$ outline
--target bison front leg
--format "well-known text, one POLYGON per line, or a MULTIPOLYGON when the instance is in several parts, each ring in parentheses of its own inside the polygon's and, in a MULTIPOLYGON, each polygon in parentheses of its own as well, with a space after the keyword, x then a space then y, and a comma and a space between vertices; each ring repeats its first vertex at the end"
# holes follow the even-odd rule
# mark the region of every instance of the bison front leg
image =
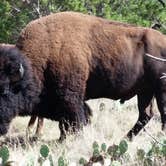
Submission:
MULTIPOLYGON (((83 125, 85 125, 89 122, 90 110, 88 106, 83 104, 85 102, 81 101, 77 101, 75 100, 76 98, 72 97, 74 98, 70 98, 71 100, 64 101, 63 103, 62 112, 64 112, 64 114, 62 118, 61 118, 59 122, 60 136, 59 141, 61 142, 66 138, 66 134, 73 134, 77 133, 81 128, 82 130, 83 125)), ((79 99, 78 97, 77 99, 79 99)))
POLYGON ((149 121, 152 118, 153 114, 153 109, 152 111, 153 103, 153 94, 151 93, 140 93, 142 94, 138 94, 137 99, 138 99, 138 103, 139 115, 138 119, 136 123, 132 129, 128 132, 127 136, 131 141, 134 135, 135 137, 140 131, 149 121))
POLYGON ((86 124, 87 124, 91 123, 91 119, 89 118, 92 116, 92 112, 91 108, 87 105, 89 104, 84 103, 84 109, 86 120, 86 124))
POLYGON ((59 122, 60 136, 61 137, 57 140, 61 143, 66 139, 66 135, 69 130, 69 126, 70 126, 69 122, 67 122, 63 117, 59 122))

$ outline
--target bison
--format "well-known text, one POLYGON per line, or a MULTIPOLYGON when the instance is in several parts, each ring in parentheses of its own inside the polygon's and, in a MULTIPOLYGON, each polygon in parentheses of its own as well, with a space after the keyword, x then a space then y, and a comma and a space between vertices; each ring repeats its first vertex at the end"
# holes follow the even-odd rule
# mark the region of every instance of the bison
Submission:
MULTIPOLYGON (((30 131, 33 127, 36 120, 39 120, 37 122, 37 126, 35 134, 36 136, 40 136, 42 131, 44 120, 43 118, 38 117, 34 115, 34 117, 33 115, 29 121, 27 130, 27 134, 29 134, 30 131)), ((0 48, 5 48, 6 50, 9 49, 15 48, 15 45, 9 44, 0 44, 0 48)))
POLYGON ((129 131, 128 136, 130 138, 138 133, 151 117, 145 112, 150 106, 153 97, 156 98, 162 121, 162 130, 166 129, 166 81, 160 78, 166 70, 166 64, 145 55, 148 54, 161 58, 166 58, 166 36, 155 30, 149 28, 139 27, 123 23, 108 20, 75 12, 62 12, 43 17, 29 23, 23 30, 20 35, 16 44, 16 48, 9 49, 3 48, 0 49, 0 117, 0 133, 1 135, 6 133, 11 120, 18 115, 23 116, 30 115, 48 118, 59 122, 59 126, 61 133, 60 139, 64 139, 69 128, 75 132, 88 123, 91 111, 85 103, 85 100, 103 97, 118 100, 125 101, 136 95, 138 99, 139 118, 134 127, 129 131))

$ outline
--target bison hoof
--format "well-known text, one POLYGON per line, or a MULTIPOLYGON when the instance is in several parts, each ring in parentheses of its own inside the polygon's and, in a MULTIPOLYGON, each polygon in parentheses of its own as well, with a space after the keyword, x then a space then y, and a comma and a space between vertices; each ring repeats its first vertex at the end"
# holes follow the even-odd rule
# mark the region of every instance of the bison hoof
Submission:
POLYGON ((63 143, 66 138, 66 135, 61 135, 59 139, 56 141, 61 144, 62 143, 63 143))
POLYGON ((126 137, 128 141, 133 141, 134 136, 135 136, 133 132, 134 131, 129 131, 126 137))

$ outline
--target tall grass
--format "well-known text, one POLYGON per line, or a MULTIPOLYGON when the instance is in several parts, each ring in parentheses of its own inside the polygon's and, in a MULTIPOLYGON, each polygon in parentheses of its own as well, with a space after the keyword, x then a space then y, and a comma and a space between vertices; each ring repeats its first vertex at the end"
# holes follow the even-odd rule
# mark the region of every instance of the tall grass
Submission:
MULTIPOLYGON (((62 144, 58 144, 56 140, 57 140, 59 136, 59 132, 58 123, 52 121, 46 120, 45 123, 42 137, 38 141, 30 143, 26 141, 25 135, 27 123, 28 123, 29 117, 23 118, 19 117, 13 120, 10 129, 8 133, 5 137, 0 137, 0 145, 5 144, 9 147, 10 155, 10 160, 14 161, 14 165, 20 166, 35 165, 35 166, 40 165, 38 161, 40 148, 42 144, 47 144, 50 150, 55 166, 59 165, 58 164, 58 159, 61 155, 65 158, 68 163, 76 163, 76 165, 79 165, 79 159, 82 157, 88 160, 92 155, 92 145, 95 140, 100 146, 103 142, 107 145, 119 144, 120 141, 125 138, 125 136, 135 123, 138 117, 138 112, 135 98, 122 105, 117 101, 117 102, 106 99, 91 100, 87 102, 93 111, 93 115, 91 124, 87 126, 77 135, 72 135, 68 136, 66 140, 62 144)), ((154 141, 153 137, 159 141, 163 140, 166 136, 161 130, 161 126, 160 117, 156 108, 155 109, 155 115, 145 128, 147 132, 141 131, 138 136, 134 138, 133 142, 128 142, 128 149, 129 159, 126 163, 124 160, 123 165, 140 165, 137 160, 137 156, 136 154, 138 149, 144 149, 147 153, 154 141)), ((165 163, 159 161, 159 165, 164 165, 165 163)))

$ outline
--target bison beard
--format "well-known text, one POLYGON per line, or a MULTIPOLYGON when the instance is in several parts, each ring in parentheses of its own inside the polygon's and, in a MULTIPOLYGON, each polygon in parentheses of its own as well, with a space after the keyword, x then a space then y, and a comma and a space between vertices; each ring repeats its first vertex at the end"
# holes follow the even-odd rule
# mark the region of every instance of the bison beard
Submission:
MULTIPOLYGON (((166 37, 161 33, 151 29, 131 26, 131 25, 110 21, 92 16, 71 12, 64 12, 51 15, 31 22, 26 27, 22 32, 16 44, 21 53, 17 52, 15 56, 15 61, 10 61, 11 64, 16 62, 22 63, 25 73, 20 81, 17 81, 20 88, 16 91, 9 92, 13 94, 16 105, 13 109, 7 108, 8 111, 14 111, 11 117, 6 116, 9 122, 15 115, 36 115, 40 117, 45 117, 54 120, 59 121, 59 125, 61 132, 61 139, 65 139, 65 132, 68 131, 70 125, 74 132, 78 130, 82 124, 87 124, 91 110, 85 105, 84 101, 90 99, 102 97, 113 99, 121 99, 121 101, 126 101, 137 94, 138 100, 139 118, 133 129, 129 131, 128 136, 130 139, 134 133, 135 136, 150 119, 152 115, 152 109, 150 105, 153 97, 156 98, 162 121, 162 129, 166 129, 166 81, 160 78, 166 70, 165 64, 145 56, 146 52, 156 57, 162 58, 166 57, 166 37), (19 110, 17 102, 22 101, 19 110), (151 114, 146 114, 148 110, 151 114), (31 106, 30 108, 25 106, 31 106)), ((3 106, 0 115, 1 129, 4 125, 3 114, 6 115, 3 106)), ((12 50, 7 53, 12 57, 13 51, 12 50)), ((15 84, 9 84, 12 90, 15 84)), ((6 58, 2 53, 0 52, 1 57, 6 58)), ((6 101, 2 99, 2 105, 6 101)), ((11 98, 9 94, 7 101, 11 98)), ((9 78, 7 82, 12 82, 9 78)))

